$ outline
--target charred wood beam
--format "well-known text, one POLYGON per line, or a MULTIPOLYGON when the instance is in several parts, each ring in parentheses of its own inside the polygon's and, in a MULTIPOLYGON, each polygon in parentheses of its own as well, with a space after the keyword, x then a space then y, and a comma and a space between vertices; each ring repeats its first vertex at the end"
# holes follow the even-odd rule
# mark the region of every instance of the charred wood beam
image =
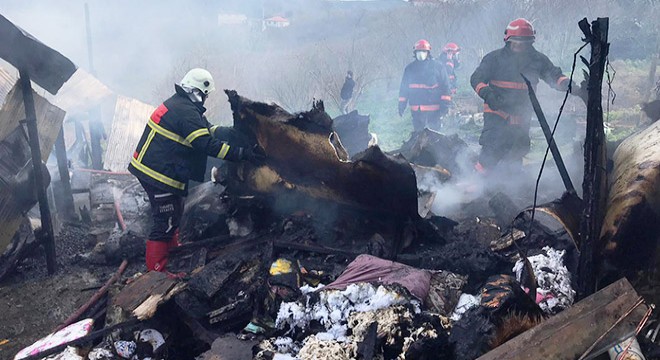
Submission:
POLYGON ((38 198, 46 257, 47 269, 49 274, 54 274, 56 270, 56 254, 53 227, 44 180, 43 172, 41 166, 42 163, 38 132, 35 106, 29 73, 26 69, 20 69, 19 71, 24 103, 25 113, 33 166, 34 168, 34 183, 38 198))
POLYGON ((220 254, 228 253, 264 243, 267 239, 264 234, 255 234, 240 238, 228 244, 225 242, 232 239, 233 237, 229 235, 221 235, 198 241, 184 244, 169 251, 171 255, 186 253, 202 248, 207 248, 209 258, 213 258, 220 254))
POLYGON ((183 322, 191 331, 195 336, 198 339, 210 346, 212 346, 213 342, 221 335, 205 328, 202 324, 195 319, 190 316, 182 309, 177 305, 177 315, 183 322))
POLYGON ((593 293, 596 289, 596 250, 603 220, 606 201, 606 142, 603 123, 602 97, 601 92, 605 66, 609 50, 608 37, 609 18, 599 18, 589 25, 585 17, 578 25, 585 35, 585 39, 591 46, 591 55, 589 68, 586 131, 584 150, 584 172, 583 185, 584 209, 580 227, 582 238, 580 244, 580 255, 577 280, 578 288, 578 298, 583 298, 593 293))
POLYGON ((552 133, 541 107, 531 83, 523 74, 521 74, 527 86, 532 105, 551 151, 554 160, 567 192, 571 193, 575 193, 575 189, 555 141, 554 140, 552 133))
POLYGON ((309 252, 313 252, 323 254, 340 255, 350 257, 355 257, 359 255, 359 253, 357 253, 345 250, 328 247, 317 245, 304 244, 286 241, 277 240, 273 242, 273 247, 276 248, 292 250, 297 250, 309 252))

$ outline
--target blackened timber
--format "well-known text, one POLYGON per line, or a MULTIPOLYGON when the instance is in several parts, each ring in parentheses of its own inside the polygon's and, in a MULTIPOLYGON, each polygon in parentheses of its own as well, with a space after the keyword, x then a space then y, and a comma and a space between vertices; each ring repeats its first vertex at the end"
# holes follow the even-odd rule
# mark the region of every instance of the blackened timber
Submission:
POLYGON ((292 250, 297 250, 309 252, 313 252, 322 254, 341 255, 351 257, 355 257, 360 254, 345 250, 327 247, 318 245, 304 244, 293 242, 277 240, 272 243, 275 248, 282 248, 292 250))
POLYGON ((580 229, 582 237, 580 244, 580 254, 578 270, 578 298, 583 298, 593 293, 596 288, 596 248, 600 235, 606 201, 606 142, 603 123, 602 97, 601 93, 603 76, 609 50, 608 37, 609 18, 599 18, 591 24, 591 30, 585 17, 579 24, 587 40, 591 45, 591 54, 589 70, 587 108, 586 131, 584 150, 584 172, 583 185, 584 209, 580 229))
POLYGON ((63 194, 62 193, 63 205, 63 211, 67 219, 71 220, 75 218, 75 209, 69 174, 63 128, 63 125, 60 129, 58 136, 55 143, 55 149, 58 167, 63 194))
POLYGON ((24 69, 20 69, 19 71, 24 103, 29 142, 31 150, 32 162, 34 169, 34 182, 39 203, 41 222, 43 234, 46 257, 47 269, 49 274, 55 273, 56 269, 56 254, 51 216, 47 196, 42 167, 41 153, 38 134, 35 104, 34 100, 28 71, 24 69))
POLYGON ((562 158, 547 121, 536 96, 531 82, 522 74, 521 74, 527 86, 531 102, 549 147, 565 187, 567 192, 575 193, 575 189, 562 158))

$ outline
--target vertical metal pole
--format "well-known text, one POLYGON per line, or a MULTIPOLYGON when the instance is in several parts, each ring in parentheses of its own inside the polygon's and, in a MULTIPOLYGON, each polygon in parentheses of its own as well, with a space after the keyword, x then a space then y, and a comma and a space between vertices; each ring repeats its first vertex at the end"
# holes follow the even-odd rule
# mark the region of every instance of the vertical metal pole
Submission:
MULTIPOLYGON (((101 115, 99 109, 94 109, 88 113, 89 119, 90 141, 92 164, 92 169, 102 170, 103 167, 102 162, 102 148, 100 143, 103 136, 103 126, 100 120, 101 115)), ((88 3, 85 3, 85 17, 87 41, 88 55, 89 67, 91 75, 96 75, 94 67, 93 56, 93 51, 91 31, 89 7, 88 3)))
POLYGON ((62 125, 55 143, 55 149, 63 194, 62 195, 64 212, 66 219, 73 220, 75 217, 75 209, 72 192, 68 168, 68 162, 66 153, 66 149, 64 137, 64 125, 62 125))
POLYGON ((42 230, 44 234, 44 245, 46 256, 47 269, 49 274, 53 274, 56 270, 56 254, 54 236, 50 211, 42 170, 42 163, 38 133, 35 105, 29 75, 26 69, 20 69, 19 71, 24 103, 27 127, 32 159, 34 170, 34 183, 36 188, 39 204, 41 218, 42 230))

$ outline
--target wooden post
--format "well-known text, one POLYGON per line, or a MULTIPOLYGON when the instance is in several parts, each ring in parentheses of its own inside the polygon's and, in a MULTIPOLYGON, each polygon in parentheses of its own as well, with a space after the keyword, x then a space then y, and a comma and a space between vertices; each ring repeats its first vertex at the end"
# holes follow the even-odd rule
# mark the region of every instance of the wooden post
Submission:
POLYGON ((75 218, 75 209, 72 192, 68 168, 68 162, 64 137, 64 125, 62 125, 55 143, 55 150, 63 193, 60 198, 63 199, 63 209, 65 217, 70 220, 75 218))
POLYGON ((24 103, 28 134, 34 171, 34 183, 36 188, 39 204, 41 219, 42 230, 44 235, 44 245, 46 256, 47 269, 49 274, 53 274, 56 270, 56 254, 52 222, 42 170, 42 164, 41 153, 38 134, 36 112, 29 74, 26 69, 20 69, 19 71, 24 103))
POLYGON ((591 57, 589 63, 588 96, 587 105, 586 134, 584 148, 584 166, 583 193, 585 206, 580 227, 581 236, 578 272, 578 298, 581 299, 594 293, 596 289, 597 251, 606 202, 606 142, 603 125, 602 95, 601 97, 603 75, 609 50, 608 37, 609 18, 599 18, 589 26, 586 18, 580 21, 579 25, 585 36, 586 41, 591 44, 591 57))

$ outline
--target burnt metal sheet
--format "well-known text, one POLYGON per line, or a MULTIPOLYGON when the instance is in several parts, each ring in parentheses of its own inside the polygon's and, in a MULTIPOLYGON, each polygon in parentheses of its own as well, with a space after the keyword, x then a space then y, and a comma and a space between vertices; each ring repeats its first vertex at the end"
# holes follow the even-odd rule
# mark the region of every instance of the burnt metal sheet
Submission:
POLYGON ((105 168, 115 172, 125 172, 130 161, 132 154, 135 149, 149 117, 156 108, 137 100, 118 95, 111 130, 109 135, 105 154, 104 163, 105 168))
POLYGON ((52 94, 56 94, 63 84, 72 76, 76 69, 75 64, 58 52, 42 43, 27 32, 14 24, 2 15, 0 15, 0 37, 2 40, 0 43, 0 57, 8 62, 17 68, 23 67, 29 73, 32 80, 40 86, 52 94))
POLYGON ((605 253, 616 263, 628 267, 640 267, 646 265, 653 261, 653 256, 648 256, 656 251, 657 237, 660 230, 660 185, 660 145, 657 141, 660 137, 660 122, 656 122, 643 131, 631 136, 621 143, 614 154, 614 169, 611 175, 612 182, 607 201, 607 209, 601 230, 600 243, 605 249, 605 253))

